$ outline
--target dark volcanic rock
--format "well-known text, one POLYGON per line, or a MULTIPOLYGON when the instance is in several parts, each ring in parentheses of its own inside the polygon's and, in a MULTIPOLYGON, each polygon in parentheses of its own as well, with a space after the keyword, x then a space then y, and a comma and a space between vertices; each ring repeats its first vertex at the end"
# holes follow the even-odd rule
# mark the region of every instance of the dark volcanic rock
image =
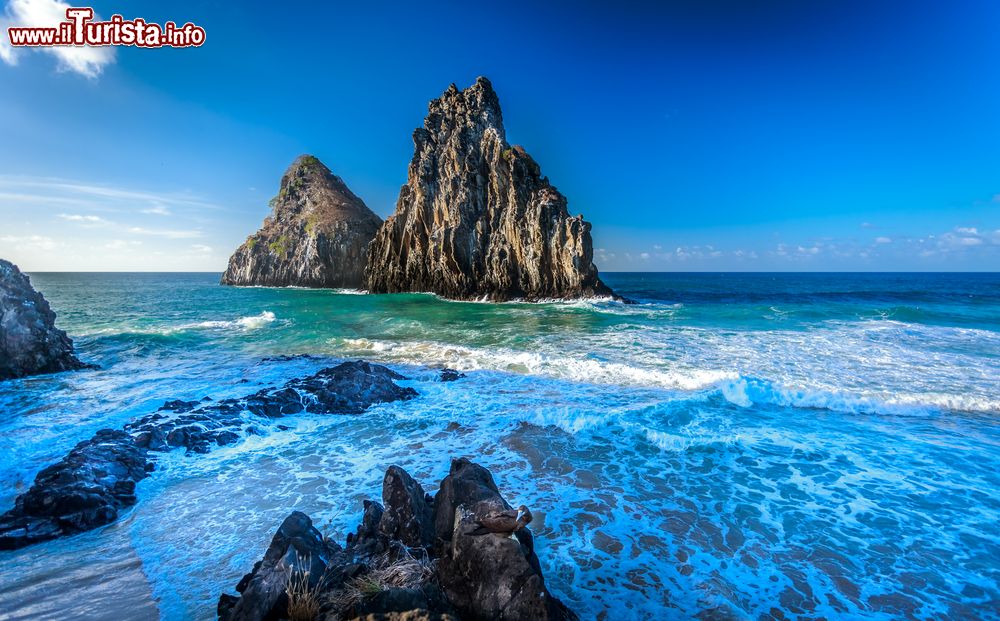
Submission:
POLYGON ((265 389, 241 399, 227 399, 205 405, 200 402, 168 401, 159 411, 128 424, 124 429, 136 435, 136 444, 153 451, 163 451, 184 446, 189 452, 206 453, 216 446, 234 443, 244 434, 253 432, 253 421, 245 417, 246 413, 267 418, 278 418, 304 411, 322 414, 357 414, 374 404, 414 398, 417 394, 412 388, 399 386, 393 381, 406 378, 383 366, 361 361, 349 361, 320 371, 308 377, 293 379, 280 388, 265 389), (165 411, 182 413, 178 416, 166 415, 165 411))
POLYGON ((600 279, 594 265, 590 223, 568 214, 566 198, 542 176, 538 164, 520 147, 507 144, 499 101, 489 81, 482 77, 462 92, 453 85, 439 98, 431 102, 424 126, 413 133, 415 151, 408 170, 408 183, 401 188, 395 212, 380 229, 368 251, 366 288, 373 293, 428 291, 450 298, 500 300, 557 298, 614 295, 600 279))
POLYGON ((43 296, 32 287, 28 277, 9 261, 0 259, 0 380, 15 378, 31 375, 81 369, 89 366, 78 360, 74 354, 72 341, 65 333, 54 326, 56 316, 43 296))
POLYGON ((491 508, 502 510, 511 509, 503 501, 501 496, 489 470, 464 458, 460 458, 452 461, 449 473, 442 482, 434 503, 433 519, 436 537, 444 541, 450 541, 454 529, 456 508, 460 505, 471 507, 482 501, 495 503, 499 500, 500 505, 491 508))
MULTIPOLYGON (((80 443, 62 460, 39 473, 32 487, 15 501, 15 507, 0 517, 0 549, 19 548, 36 542, 92 529, 116 520, 119 510, 136 503, 135 486, 153 467, 148 456, 183 446, 190 453, 206 453, 214 447, 234 443, 247 434, 257 433, 255 425, 263 418, 277 418, 304 411, 321 414, 356 414, 377 403, 409 399, 417 395, 413 389, 398 386, 394 381, 403 377, 387 368, 362 361, 350 361, 320 371, 309 377, 291 380, 283 387, 262 390, 242 399, 228 399, 205 405, 198 401, 169 400, 156 412, 126 425, 123 431, 101 430, 92 439, 80 443)), ((379 515, 372 528, 377 529, 379 515)))
POLYGON ((429 546, 433 541, 434 532, 433 521, 432 498, 426 494, 421 486, 404 470, 397 466, 392 466, 386 471, 383 482, 383 501, 386 508, 379 521, 379 531, 383 536, 397 540, 410 547, 429 546))
POLYGON ((439 381, 444 382, 451 382, 466 377, 465 374, 453 369, 445 368, 440 371, 439 377, 439 381))
POLYGON ((237 588, 241 595, 235 602, 228 598, 220 601, 220 617, 229 621, 260 621, 266 619, 286 618, 288 601, 286 590, 290 574, 294 571, 309 572, 310 584, 314 587, 324 575, 330 563, 344 564, 347 560, 338 544, 324 540, 323 536, 312 524, 310 518, 301 512, 295 511, 285 519, 274 536, 262 560, 256 564, 252 572, 243 578, 237 588))
POLYGON ((416 609, 403 612, 373 613, 360 616, 355 618, 354 621, 458 621, 458 617, 445 613, 436 613, 421 609, 416 609))
POLYGON ((120 510, 134 504, 136 483, 146 477, 153 467, 147 458, 146 450, 137 446, 126 432, 107 429, 100 431, 91 439, 80 443, 62 460, 42 470, 29 490, 17 498, 15 507, 0 517, 0 549, 15 549, 34 543, 85 531, 108 524, 117 519, 120 510))
POLYGON ((477 534, 479 519, 492 512, 510 510, 509 506, 499 493, 489 471, 463 458, 454 461, 435 501, 435 523, 439 536, 448 541, 439 561, 439 581, 449 600, 459 610, 461 618, 538 620, 577 619, 576 615, 550 594, 546 589, 530 531, 526 527, 516 532, 516 538, 495 534, 477 534), (451 527, 442 533, 450 516, 451 527))
POLYGON ((222 278, 222 285, 290 286, 342 288, 359 288, 362 284, 367 248, 382 222, 343 182, 315 157, 304 155, 296 159, 282 177, 278 195, 272 201, 273 213, 266 219, 262 227, 235 251, 222 278))
POLYGON ((322 370, 306 379, 289 381, 286 387, 310 393, 314 398, 303 403, 308 412, 328 413, 332 412, 347 413, 357 413, 377 403, 409 399, 418 395, 412 388, 397 386, 393 381, 407 379, 384 366, 376 365, 363 361, 352 361, 322 370))
POLYGON ((223 621, 276 619, 287 612, 286 590, 296 558, 301 566, 304 553, 320 558, 324 565, 310 567, 309 582, 316 585, 313 596, 324 603, 319 618, 328 620, 357 619, 403 621, 452 621, 457 619, 527 621, 537 620, 576 620, 577 616, 546 590, 530 530, 522 528, 512 537, 491 533, 482 534, 478 519, 491 511, 510 509, 487 470, 464 459, 455 460, 437 499, 431 499, 408 473, 396 466, 389 467, 383 481, 384 510, 378 503, 366 501, 361 525, 348 538, 346 550, 322 541, 303 514, 293 513, 282 526, 261 562, 235 587, 242 597, 223 595, 219 601, 219 616, 223 621), (442 519, 452 515, 446 541, 431 543, 431 501, 442 519), (297 548, 292 541, 305 541, 297 548))

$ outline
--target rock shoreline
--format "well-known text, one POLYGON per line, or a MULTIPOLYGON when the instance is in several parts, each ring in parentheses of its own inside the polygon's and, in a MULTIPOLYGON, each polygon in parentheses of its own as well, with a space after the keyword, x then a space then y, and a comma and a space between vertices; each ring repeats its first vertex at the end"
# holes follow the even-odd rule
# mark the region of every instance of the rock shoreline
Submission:
POLYGON ((510 533, 482 533, 481 521, 500 512, 513 512, 487 469, 461 457, 454 460, 436 496, 432 496, 402 468, 390 465, 383 478, 382 503, 366 499, 361 522, 343 546, 324 537, 305 514, 294 510, 282 523, 263 556, 235 587, 239 595, 222 594, 218 606, 219 621, 259 621, 279 619, 335 621, 353 619, 572 621, 579 617, 547 590, 530 529, 525 527, 510 533))
POLYGON ((122 430, 101 429, 90 439, 79 443, 63 459, 41 471, 28 491, 17 497, 14 507, 0 516, 0 549, 15 549, 43 541, 87 531, 114 522, 123 511, 136 503, 135 486, 155 468, 154 454, 184 447, 188 453, 206 453, 216 447, 234 443, 243 437, 260 433, 257 424, 301 412, 320 414, 359 414, 374 404, 412 399, 417 396, 416 390, 394 383, 405 378, 386 367, 362 361, 351 361, 321 370, 310 376, 291 380, 279 388, 264 389, 240 399, 227 399, 217 402, 168 400, 159 411, 127 424, 122 430))
POLYGON ((94 366, 80 361, 75 354, 72 341, 64 331, 55 327, 56 315, 45 298, 33 288, 27 275, 23 274, 14 263, 0 259, 0 381, 28 376, 89 368, 94 366))

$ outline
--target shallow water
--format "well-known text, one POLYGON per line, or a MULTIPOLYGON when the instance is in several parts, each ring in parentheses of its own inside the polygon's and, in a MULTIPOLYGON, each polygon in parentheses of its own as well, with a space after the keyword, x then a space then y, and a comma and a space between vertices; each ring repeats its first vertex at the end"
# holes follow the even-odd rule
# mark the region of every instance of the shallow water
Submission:
POLYGON ((292 508, 307 512, 322 529, 342 539, 360 518, 362 499, 379 496, 384 468, 399 463, 433 492, 453 457, 467 456, 491 468, 508 501, 533 507, 537 547, 549 587, 586 619, 734 618, 1000 619, 1000 275, 830 275, 610 274, 609 285, 643 303, 630 306, 608 301, 501 305, 449 302, 427 295, 368 296, 347 292, 220 287, 212 274, 34 274, 31 279, 50 301, 84 357, 103 369, 0 384, 0 506, 8 507, 39 470, 101 427, 118 426, 172 399, 238 396, 309 373, 339 358, 362 357, 397 367, 422 396, 410 402, 378 406, 358 417, 295 415, 265 434, 203 456, 168 455, 139 487, 140 503, 116 524, 93 532, 0 555, 0 618, 214 618, 215 603, 260 556, 275 528, 292 508), (463 369, 469 377, 448 385, 433 381, 440 365, 463 369), (298 353, 322 358, 261 361, 266 356, 298 353))

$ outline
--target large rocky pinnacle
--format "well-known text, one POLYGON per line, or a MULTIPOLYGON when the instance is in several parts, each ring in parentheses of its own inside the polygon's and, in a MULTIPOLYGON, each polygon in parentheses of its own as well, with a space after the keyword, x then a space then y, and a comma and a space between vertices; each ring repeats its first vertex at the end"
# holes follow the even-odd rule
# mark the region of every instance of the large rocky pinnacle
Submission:
POLYGON ((56 316, 43 296, 32 287, 28 277, 9 261, 0 259, 0 381, 30 375, 80 369, 88 366, 77 359, 74 354, 72 341, 65 332, 56 328, 54 324, 56 316))
POLYGON ((296 159, 282 177, 278 195, 272 201, 273 211, 258 232, 250 236, 234 253, 222 278, 222 284, 248 286, 293 286, 327 288, 359 288, 362 284, 367 247, 383 221, 315 156, 303 155, 296 159))
POLYGON ((480 76, 474 85, 460 92, 453 84, 441 97, 431 102, 424 126, 413 133, 415 151, 408 170, 408 181, 401 189, 394 215, 385 222, 367 251, 366 288, 373 293, 425 291, 456 299, 523 300, 613 295, 610 289, 600 280, 593 259, 591 225, 580 216, 570 217, 566 198, 541 175, 539 166, 522 147, 507 144, 498 97, 487 79, 480 76))

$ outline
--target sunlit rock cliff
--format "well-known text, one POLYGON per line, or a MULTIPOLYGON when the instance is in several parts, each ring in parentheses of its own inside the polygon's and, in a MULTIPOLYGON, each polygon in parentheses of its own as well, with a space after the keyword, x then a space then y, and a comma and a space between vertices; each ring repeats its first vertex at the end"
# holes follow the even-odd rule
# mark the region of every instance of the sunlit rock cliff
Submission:
POLYGON ((369 248, 365 285, 373 293, 425 291, 456 299, 523 300, 613 295, 601 280, 594 264, 590 225, 580 216, 570 217, 566 198, 542 176, 538 165, 522 147, 507 144, 498 97, 487 79, 480 77, 473 86, 461 91, 453 85, 439 98, 431 102, 424 126, 413 133, 415 149, 408 171, 408 180, 400 192, 395 212, 383 225, 369 248))

